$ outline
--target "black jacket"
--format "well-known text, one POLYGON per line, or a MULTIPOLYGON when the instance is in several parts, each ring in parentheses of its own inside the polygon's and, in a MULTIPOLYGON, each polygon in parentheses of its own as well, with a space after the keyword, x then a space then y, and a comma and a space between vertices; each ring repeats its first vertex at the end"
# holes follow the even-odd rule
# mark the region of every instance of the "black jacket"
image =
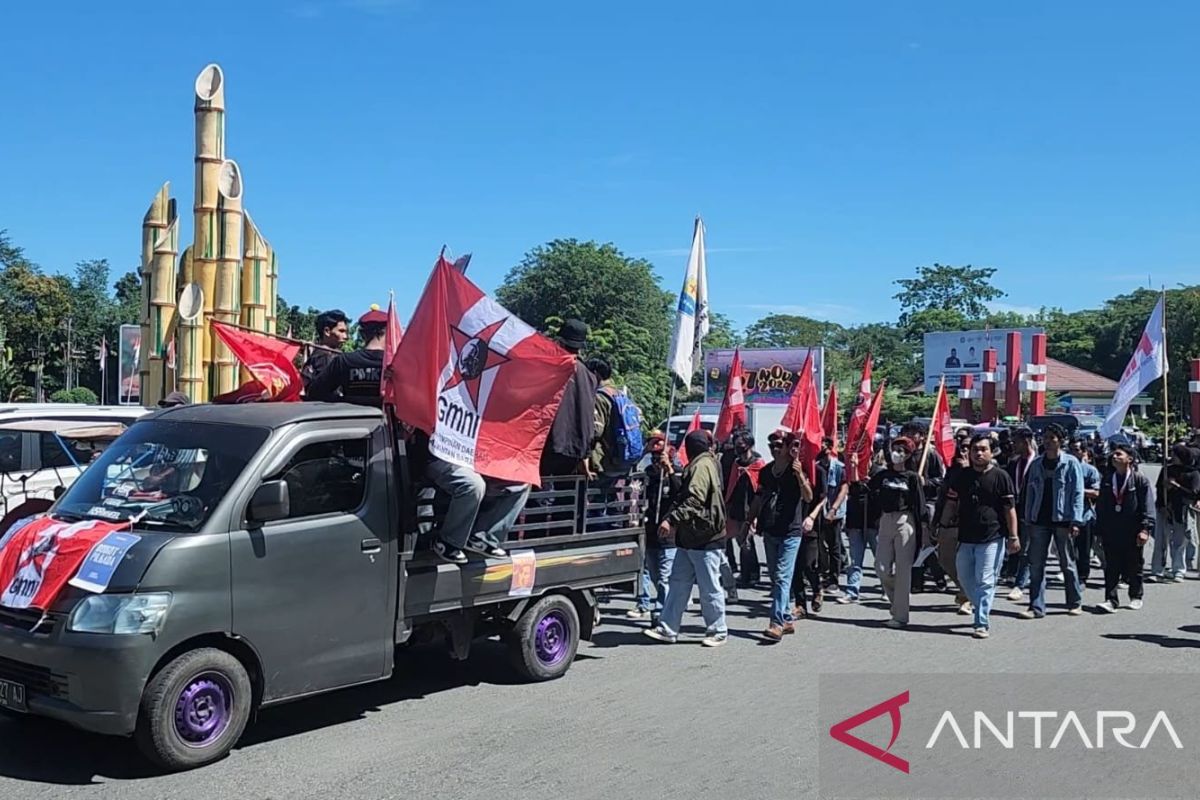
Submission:
POLYGON ((579 461, 589 456, 595 437, 595 409, 598 381, 596 377, 578 358, 575 363, 574 374, 567 382, 559 408, 551 425, 544 450, 544 456, 554 456, 579 461))
POLYGON ((1115 471, 1103 476, 1100 488, 1100 494, 1096 504, 1097 526, 1101 536, 1134 533, 1142 531, 1153 532, 1155 528, 1155 511, 1150 482, 1143 473, 1135 471, 1121 501, 1121 511, 1117 512, 1113 481, 1116 476, 1115 471))
POLYGON ((645 490, 647 502, 646 533, 646 543, 648 548, 661 548, 665 546, 674 546, 674 542, 661 540, 658 533, 659 526, 666 517, 666 513, 678 494, 681 484, 681 478, 678 472, 673 469, 665 486, 663 484, 663 470, 652 462, 645 471, 645 490))

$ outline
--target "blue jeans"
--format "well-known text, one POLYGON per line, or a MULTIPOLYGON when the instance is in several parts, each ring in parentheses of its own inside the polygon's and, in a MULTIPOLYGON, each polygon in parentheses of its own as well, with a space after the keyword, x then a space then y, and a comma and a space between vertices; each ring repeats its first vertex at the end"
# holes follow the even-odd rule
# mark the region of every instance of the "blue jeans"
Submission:
POLYGON ((1039 616, 1045 615, 1045 604, 1046 584, 1045 571, 1051 540, 1055 542, 1066 587, 1066 597, 1068 609, 1078 607, 1082 605, 1081 588, 1074 559, 1074 552, 1068 527, 1029 524, 1028 528, 1030 532, 1030 566, 1031 572, 1030 595, 1030 609, 1039 616))
POLYGON ((772 624, 782 625, 795 621, 791 611, 792 582, 801 540, 800 536, 785 536, 764 536, 766 555, 771 583, 771 606, 770 619, 772 624))
POLYGON ((860 529, 848 531, 849 541, 850 563, 847 575, 846 594, 848 598, 854 599, 859 597, 861 581, 866 550, 870 549, 874 557, 877 553, 878 541, 878 529, 869 528, 864 531, 860 529))
POLYGON ((699 585, 701 609, 708 634, 726 634, 725 597, 721 582, 721 566, 724 555, 723 550, 696 550, 676 548, 669 581, 666 599, 659 624, 672 634, 679 634, 683 614, 690 598, 693 585, 699 585))
POLYGON ((964 591, 974 608, 974 628, 989 629, 989 616, 993 601, 998 573, 1002 566, 1005 552, 1004 539, 980 544, 959 542, 956 557, 957 572, 964 591))
POLYGON ((646 548, 644 566, 640 573, 639 590, 636 600, 638 609, 651 612, 654 617, 660 615, 668 592, 668 585, 676 552, 676 547, 659 548, 646 548), (655 595, 652 601, 650 593, 653 586, 655 595))
POLYGON ((1004 574, 1013 581, 1016 588, 1027 589, 1030 584, 1030 568, 1029 551, 1030 543, 1029 526, 1021 520, 1018 525, 1018 535, 1021 547, 1020 551, 1016 554, 1008 555, 1004 549, 1006 561, 1003 570, 1004 574))

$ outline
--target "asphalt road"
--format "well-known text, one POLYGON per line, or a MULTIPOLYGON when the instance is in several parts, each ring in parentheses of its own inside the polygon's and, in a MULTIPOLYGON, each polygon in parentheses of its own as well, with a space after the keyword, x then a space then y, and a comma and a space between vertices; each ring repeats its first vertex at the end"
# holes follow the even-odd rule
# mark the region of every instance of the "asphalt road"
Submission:
MULTIPOLYGON (((228 759, 196 772, 154 776, 127 741, 87 735, 41 721, 0 719, 0 798, 176 798, 200 795, 208 800, 278 798, 451 798, 465 800, 653 797, 657 800, 816 797, 817 675, 862 672, 919 673, 1077 673, 1100 672, 1196 673, 1200 644, 1200 580, 1148 586, 1145 610, 1066 617, 1061 584, 1050 587, 1051 614, 1040 622, 1017 620, 1018 605, 998 599, 990 641, 970 639, 970 618, 954 615, 951 595, 916 595, 912 626, 901 632, 881 627, 888 614, 875 600, 853 608, 827 603, 824 613, 800 623, 798 633, 778 645, 764 645, 758 634, 765 626, 765 594, 755 591, 730 610, 731 642, 721 650, 699 648, 699 616, 685 617, 686 642, 658 645, 640 634, 641 624, 624 620, 627 598, 618 597, 605 607, 604 623, 562 680, 537 686, 515 683, 498 644, 484 643, 464 665, 430 652, 408 655, 391 681, 267 711, 228 759)), ((1084 602, 1100 601, 1097 570, 1084 602)))

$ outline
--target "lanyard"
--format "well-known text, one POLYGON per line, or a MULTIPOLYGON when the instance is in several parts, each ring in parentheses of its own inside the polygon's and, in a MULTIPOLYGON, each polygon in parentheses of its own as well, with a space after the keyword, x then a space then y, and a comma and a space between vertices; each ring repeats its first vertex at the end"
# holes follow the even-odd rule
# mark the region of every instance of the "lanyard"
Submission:
POLYGON ((1133 470, 1131 469, 1126 472, 1124 480, 1121 485, 1119 491, 1117 485, 1118 474, 1114 472, 1112 482, 1113 493, 1116 505, 1116 510, 1120 511, 1128 485, 1132 477, 1133 470))

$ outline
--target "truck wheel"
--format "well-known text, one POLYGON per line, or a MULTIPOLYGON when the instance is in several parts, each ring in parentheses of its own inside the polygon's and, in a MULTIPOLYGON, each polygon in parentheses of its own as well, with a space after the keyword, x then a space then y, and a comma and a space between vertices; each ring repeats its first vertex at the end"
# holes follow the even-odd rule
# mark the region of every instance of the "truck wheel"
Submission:
POLYGON ((241 735, 249 719, 253 698, 250 680, 242 664, 229 653, 213 648, 201 648, 183 654, 171 662, 152 678, 143 695, 136 734, 139 748, 155 764, 172 771, 185 770, 213 762, 227 755, 241 735))
POLYGON ((561 595, 547 595, 528 608, 516 624, 509 641, 510 658, 515 669, 525 678, 535 681, 551 680, 562 676, 569 669, 578 648, 580 629, 577 611, 570 599, 561 595))

